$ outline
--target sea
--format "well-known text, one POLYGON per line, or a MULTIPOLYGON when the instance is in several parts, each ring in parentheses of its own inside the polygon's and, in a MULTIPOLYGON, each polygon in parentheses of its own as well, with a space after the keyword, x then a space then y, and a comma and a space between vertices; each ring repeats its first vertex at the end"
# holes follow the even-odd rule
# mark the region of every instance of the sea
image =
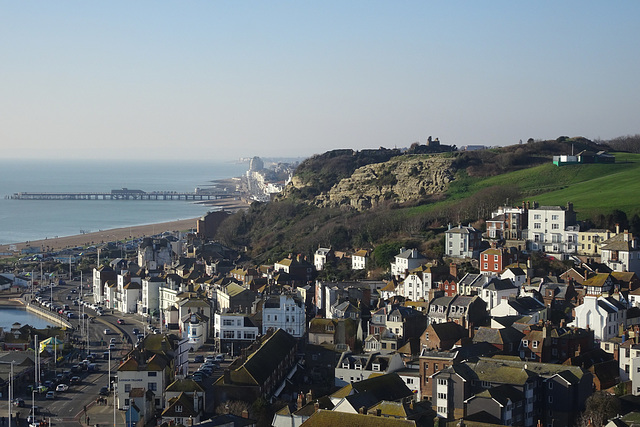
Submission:
POLYGON ((191 201, 85 200, 14 200, 6 197, 16 192, 109 192, 114 189, 126 188, 147 191, 162 191, 193 192, 197 187, 204 188, 211 185, 213 180, 244 176, 249 166, 247 162, 207 162, 200 160, 153 161, 111 160, 22 160, 0 159, 0 244, 7 244, 73 235, 110 229, 199 217, 214 209, 191 201))

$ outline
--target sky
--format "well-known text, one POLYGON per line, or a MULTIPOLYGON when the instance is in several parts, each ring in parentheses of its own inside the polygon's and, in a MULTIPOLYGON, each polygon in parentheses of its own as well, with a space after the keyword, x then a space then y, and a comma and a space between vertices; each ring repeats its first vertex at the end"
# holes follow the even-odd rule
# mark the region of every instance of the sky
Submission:
POLYGON ((516 144, 521 140, 579 136, 602 140, 639 133, 640 90, 640 1, 375 1, 142 1, 0 1, 0 158, 38 158, 117 159, 121 158, 234 160, 240 157, 304 157, 334 149, 399 148, 438 137, 443 144, 500 146, 516 144))

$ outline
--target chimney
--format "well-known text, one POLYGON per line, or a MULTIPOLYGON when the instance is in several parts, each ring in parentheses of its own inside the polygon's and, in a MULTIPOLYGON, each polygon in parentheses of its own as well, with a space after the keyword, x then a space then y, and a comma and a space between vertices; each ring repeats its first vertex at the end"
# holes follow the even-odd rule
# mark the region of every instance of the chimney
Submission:
POLYGON ((230 408, 228 402, 226 405, 225 403, 224 412, 225 414, 229 414, 230 412, 230 408))
POLYGON ((241 414, 242 418, 248 419, 249 418, 249 414, 247 410, 245 410, 247 409, 243 410, 241 414))
POLYGON ((365 408, 364 406, 363 406, 359 408, 358 413, 360 414, 364 414, 365 408))
POLYGON ((298 394, 297 403, 297 409, 300 410, 304 405, 304 397, 302 393, 301 392, 298 394))
POLYGON ((309 390, 309 391, 306 395, 306 402, 309 403, 313 401, 313 395, 311 390, 309 390))
POLYGON ((450 275, 456 278, 457 278, 457 264, 453 262, 450 265, 450 275))
POLYGON ((616 229, 616 234, 619 234, 620 232, 620 224, 616 223, 615 225, 616 229))
POLYGON ((319 411, 319 402, 316 400, 314 403, 314 411, 317 412, 319 411))
POLYGON ((624 230, 624 240, 625 242, 629 242, 629 230, 624 230))

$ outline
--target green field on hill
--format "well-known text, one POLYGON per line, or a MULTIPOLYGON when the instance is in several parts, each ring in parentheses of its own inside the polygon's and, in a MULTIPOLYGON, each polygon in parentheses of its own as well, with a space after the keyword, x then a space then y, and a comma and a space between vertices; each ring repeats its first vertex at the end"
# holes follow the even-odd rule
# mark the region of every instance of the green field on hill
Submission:
MULTIPOLYGON (((465 198, 485 188, 497 186, 517 186, 523 200, 536 201, 541 205, 556 205, 565 206, 567 202, 572 202, 578 214, 578 219, 585 219, 602 213, 605 214, 617 209, 625 212, 629 218, 640 211, 640 154, 613 153, 616 157, 616 164, 591 164, 556 166, 550 163, 530 168, 486 178, 474 178, 463 175, 449 186, 448 201, 413 208, 414 212, 432 210, 449 204, 453 201, 465 198)), ((509 204, 518 205, 521 200, 512 200, 509 204)))

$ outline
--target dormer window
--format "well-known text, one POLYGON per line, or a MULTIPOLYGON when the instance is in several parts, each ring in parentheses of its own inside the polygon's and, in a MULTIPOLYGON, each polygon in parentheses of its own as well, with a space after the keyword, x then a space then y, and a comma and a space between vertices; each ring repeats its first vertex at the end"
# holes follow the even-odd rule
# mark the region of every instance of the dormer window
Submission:
POLYGON ((347 369, 349 368, 349 364, 348 362, 344 362, 342 365, 342 368, 347 369))
POLYGON ((358 364, 355 365, 355 369, 358 370, 362 370, 362 365, 358 363, 358 364))
POLYGON ((374 371, 380 371, 380 364, 373 364, 372 367, 374 371))
POLYGON ((180 405, 176 405, 175 410, 177 413, 181 413, 183 411, 183 407, 180 405))

